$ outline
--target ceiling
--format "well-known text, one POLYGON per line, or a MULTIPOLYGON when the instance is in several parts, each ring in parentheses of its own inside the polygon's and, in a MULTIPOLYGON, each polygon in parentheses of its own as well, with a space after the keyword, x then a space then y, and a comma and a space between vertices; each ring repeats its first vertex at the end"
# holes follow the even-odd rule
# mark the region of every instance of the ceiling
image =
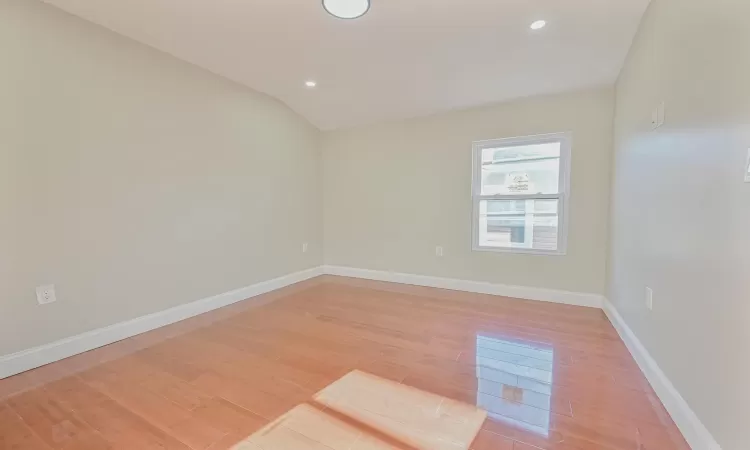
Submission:
POLYGON ((325 13, 320 0, 44 0, 64 10, 252 88, 278 98, 322 130, 334 129, 381 121, 418 116, 534 95, 612 84, 617 77, 643 13, 650 0, 373 0, 370 12, 357 20, 339 20, 325 13), (532 31, 528 26, 539 18, 549 22, 542 30, 532 31), (305 80, 316 80, 317 88, 305 87, 305 80))

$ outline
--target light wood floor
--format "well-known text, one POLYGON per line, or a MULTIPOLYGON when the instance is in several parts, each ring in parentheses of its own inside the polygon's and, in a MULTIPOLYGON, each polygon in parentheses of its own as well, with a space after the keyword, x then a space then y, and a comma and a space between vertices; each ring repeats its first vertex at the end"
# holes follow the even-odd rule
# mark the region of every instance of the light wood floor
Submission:
POLYGON ((321 277, 0 381, 0 449, 282 449, 372 450, 376 449, 573 450, 690 450, 601 310, 334 277, 321 277))

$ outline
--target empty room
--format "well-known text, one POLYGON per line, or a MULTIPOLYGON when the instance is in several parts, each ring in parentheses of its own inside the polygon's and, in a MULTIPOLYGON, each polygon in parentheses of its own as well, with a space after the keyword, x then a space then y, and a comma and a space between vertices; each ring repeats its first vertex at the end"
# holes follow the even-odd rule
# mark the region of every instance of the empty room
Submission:
POLYGON ((747 0, 0 0, 0 450, 750 450, 750 30, 747 0))

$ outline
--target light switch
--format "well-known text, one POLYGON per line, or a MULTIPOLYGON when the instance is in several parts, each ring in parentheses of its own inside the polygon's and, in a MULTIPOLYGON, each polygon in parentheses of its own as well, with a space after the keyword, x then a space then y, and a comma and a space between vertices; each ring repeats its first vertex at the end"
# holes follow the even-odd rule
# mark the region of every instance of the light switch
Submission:
POLYGON ((743 180, 747 183, 750 183, 750 148, 748 148, 748 156, 746 160, 745 171, 745 179, 743 180))

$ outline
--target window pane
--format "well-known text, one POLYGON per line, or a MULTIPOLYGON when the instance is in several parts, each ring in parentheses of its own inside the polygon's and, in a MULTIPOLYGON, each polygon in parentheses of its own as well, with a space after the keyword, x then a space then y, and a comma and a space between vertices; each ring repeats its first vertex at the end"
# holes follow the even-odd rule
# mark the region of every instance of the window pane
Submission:
POLYGON ((516 248, 553 251, 558 249, 558 200, 486 200, 479 203, 478 240, 479 246, 483 247, 506 248, 516 248))
POLYGON ((559 194, 560 142, 548 143, 496 148, 486 148, 482 150, 481 185, 481 195, 544 194, 559 194))

